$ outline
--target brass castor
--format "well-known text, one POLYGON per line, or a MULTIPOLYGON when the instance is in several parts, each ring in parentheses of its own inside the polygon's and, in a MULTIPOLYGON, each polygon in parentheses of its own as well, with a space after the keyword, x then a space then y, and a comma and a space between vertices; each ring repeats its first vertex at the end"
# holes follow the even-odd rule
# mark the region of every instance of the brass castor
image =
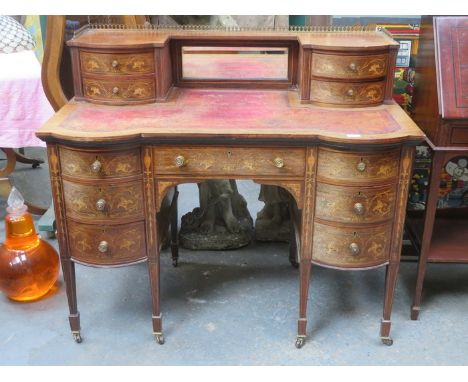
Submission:
POLYGON ((32 164, 32 168, 35 169, 39 167, 41 163, 40 162, 36 162, 32 164))
POLYGON ((82 342, 82 338, 80 333, 79 332, 75 332, 73 333, 72 334, 74 339, 76 343, 80 343, 82 342))
POLYGON ((177 267, 178 265, 178 260, 177 259, 173 259, 172 262, 173 267, 177 267))
POLYGON ((393 344, 393 339, 390 337, 381 337, 381 340, 384 345, 388 346, 392 346, 393 344))
POLYGON ((160 333, 154 333, 154 336, 157 343, 161 345, 164 344, 165 340, 163 335, 160 333))
POLYGON ((305 337, 301 336, 299 336, 296 338, 295 347, 299 349, 302 348, 305 343, 305 337))

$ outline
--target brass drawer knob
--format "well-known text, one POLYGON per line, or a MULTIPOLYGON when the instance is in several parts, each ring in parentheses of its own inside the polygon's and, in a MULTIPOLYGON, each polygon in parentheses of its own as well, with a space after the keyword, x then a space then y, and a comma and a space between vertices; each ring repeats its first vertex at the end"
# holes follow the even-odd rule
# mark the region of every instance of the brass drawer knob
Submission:
POLYGON ((360 251, 359 245, 358 244, 353 242, 353 243, 350 244, 349 247, 351 254, 354 256, 358 255, 360 251))
POLYGON ((99 173, 101 171, 102 165, 100 161, 99 160, 95 160, 91 165, 90 167, 92 172, 97 173, 99 173))
POLYGON ((346 93, 347 96, 352 97, 356 94, 355 93, 353 89, 348 89, 346 93))
POLYGON ((356 202, 358 203, 355 203, 353 207, 355 212, 357 213, 355 214, 362 215, 364 211, 364 207, 362 203, 356 202))
POLYGON ((105 209, 106 205, 106 201, 103 199, 99 199, 96 203, 96 209, 99 211, 103 211, 105 209))
POLYGON ((113 60, 111 64, 113 68, 117 68, 119 64, 120 63, 116 60, 113 60))
POLYGON ((109 249, 109 245, 107 241, 101 241, 98 246, 98 250, 102 253, 106 253, 109 249))
POLYGON ((278 168, 283 168, 284 166, 284 160, 281 158, 278 157, 274 159, 274 165, 278 168))
POLYGON ((351 62, 348 67, 351 71, 355 72, 357 69, 357 65, 353 62, 351 62))
POLYGON ((115 96, 116 95, 119 93, 120 89, 118 87, 114 87, 112 90, 112 92, 115 96))
POLYGON ((175 163, 177 167, 183 167, 186 163, 184 156, 180 155, 178 155, 175 159, 175 163))
POLYGON ((357 166, 356 167, 359 172, 364 172, 366 168, 366 166, 365 162, 361 161, 357 164, 357 166))

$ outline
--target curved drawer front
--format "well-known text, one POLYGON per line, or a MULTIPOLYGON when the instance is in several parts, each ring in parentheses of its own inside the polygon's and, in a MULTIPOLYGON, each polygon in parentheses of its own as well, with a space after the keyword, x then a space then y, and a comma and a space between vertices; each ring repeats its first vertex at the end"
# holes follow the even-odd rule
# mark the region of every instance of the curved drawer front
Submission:
POLYGON ((366 228, 339 228, 315 222, 314 225, 313 248, 313 261, 325 265, 342 268, 363 268, 375 266, 388 262, 391 240, 392 225, 390 224, 366 228))
POLYGON ((312 75, 322 77, 338 79, 372 79, 386 76, 387 68, 387 55, 348 56, 332 55, 326 54, 312 53, 312 75))
POLYGON ((83 73, 110 74, 120 74, 124 75, 131 74, 148 74, 154 72, 154 52, 134 53, 135 54, 112 53, 101 53, 80 51, 80 65, 83 73))
POLYGON ((112 79, 105 80, 101 79, 97 79, 83 78, 83 96, 92 100, 101 101, 119 101, 123 102, 146 101, 152 101, 155 97, 155 92, 154 79, 150 78, 146 79, 112 79))
POLYGON ((316 217, 325 220, 346 223, 374 223, 386 221, 393 217, 396 197, 396 190, 395 186, 378 187, 373 188, 365 187, 344 187, 322 183, 318 183, 316 191, 316 217))
POLYGON ((324 148, 319 148, 319 159, 317 172, 319 180, 332 183, 341 181, 345 181, 350 184, 377 183, 384 183, 394 182, 398 174, 399 170, 400 149, 388 151, 368 153, 342 152, 324 148))
POLYGON ((380 104, 383 102, 385 94, 385 81, 362 83, 325 81, 315 80, 311 80, 310 99, 315 102, 338 105, 357 106, 375 105, 380 104))
POLYGON ((74 218, 78 218, 92 221, 99 220, 105 220, 129 218, 130 219, 143 219, 144 214, 142 182, 126 183, 115 185, 86 185, 73 183, 65 180, 63 182, 64 196, 67 216, 74 218))
POLYGON ((142 174, 140 153, 140 149, 124 149, 120 151, 111 151, 107 152, 103 151, 98 152, 78 150, 60 147, 60 161, 62 174, 71 177, 91 179, 122 178, 142 174))
POLYGON ((265 175, 303 176, 305 169, 305 149, 301 148, 235 148, 203 147, 181 147, 177 148, 167 147, 156 147, 154 151, 155 169, 156 174, 207 174, 232 176, 265 175))
POLYGON ((68 219, 67 224, 71 255, 72 259, 76 260, 83 263, 94 265, 122 265, 142 260, 146 258, 145 229, 144 222, 140 222, 116 226, 94 225, 77 223, 68 219))

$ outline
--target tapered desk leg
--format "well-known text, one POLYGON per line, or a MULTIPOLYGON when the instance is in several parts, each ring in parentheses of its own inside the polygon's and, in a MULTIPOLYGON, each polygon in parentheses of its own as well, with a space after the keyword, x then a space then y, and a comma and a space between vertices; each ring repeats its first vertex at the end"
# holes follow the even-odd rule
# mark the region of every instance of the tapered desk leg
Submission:
POLYGON ((160 309, 160 269, 159 252, 156 259, 152 258, 148 260, 148 265, 150 285, 152 301, 152 314, 153 334, 156 341, 160 344, 164 344, 164 338, 162 332, 162 315, 160 309))
POLYGON ((411 320, 418 320, 421 305, 422 291, 426 269, 427 262, 430 248, 437 206, 438 197, 438 193, 440 185, 440 174, 445 158, 444 152, 435 151, 433 155, 426 205, 424 216, 424 223, 423 232, 421 240, 421 244, 416 283, 416 286, 411 309, 411 320))
POLYGON ((300 279, 299 294, 300 297, 299 306, 298 333, 295 346, 300 349, 304 345, 307 334, 307 311, 308 295, 310 279, 311 269, 311 263, 309 259, 305 259, 300 261, 299 266, 300 279))
POLYGON ((69 319, 71 331, 74 338, 77 343, 81 343, 82 341, 80 323, 80 315, 77 309, 76 283, 75 270, 75 264, 70 259, 66 259, 62 258, 61 261, 62 270, 65 284, 69 308, 69 319))
POLYGON ((391 263, 387 265, 386 269, 385 286, 384 299, 383 318, 381 322, 381 326, 380 333, 381 339, 384 344, 389 346, 393 344, 393 341, 390 336, 391 322, 391 315, 394 298, 394 295, 399 267, 399 263, 391 263))

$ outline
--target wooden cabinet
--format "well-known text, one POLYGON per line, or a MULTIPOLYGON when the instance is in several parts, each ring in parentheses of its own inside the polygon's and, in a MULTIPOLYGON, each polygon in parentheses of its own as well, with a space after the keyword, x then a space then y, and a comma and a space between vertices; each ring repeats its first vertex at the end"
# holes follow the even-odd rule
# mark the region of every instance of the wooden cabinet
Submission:
POLYGON ((414 119, 427 135, 427 142, 432 152, 432 160, 425 212, 409 212, 406 227, 408 235, 414 245, 419 251, 418 273, 411 314, 413 320, 418 319, 421 306, 421 298, 427 262, 468 262, 467 241, 468 229, 468 213, 466 207, 459 211, 452 209, 437 212, 437 204, 439 197, 440 175, 443 167, 451 160, 459 156, 468 156, 468 150, 468 66, 468 17, 464 16, 453 17, 438 16, 436 17, 423 17, 421 26, 420 43, 416 71, 416 93, 414 97, 414 119))
POLYGON ((214 179, 251 179, 259 183, 280 186, 290 192, 294 215, 300 273, 298 334, 295 346, 302 347, 306 337, 308 288, 312 264, 347 270, 387 266, 383 315, 380 335, 383 342, 390 345, 390 316, 399 263, 404 217, 414 146, 423 140, 423 134, 391 98, 394 61, 398 45, 382 30, 356 30, 252 31, 188 30, 150 28, 135 30, 116 27, 110 30, 92 27, 82 30, 68 43, 72 50, 75 97, 36 133, 47 143, 61 257, 68 297, 72 332, 80 339, 80 321, 76 303, 75 262, 95 266, 120 266, 147 260, 150 278, 153 332, 158 342, 163 344, 159 268, 161 236, 170 223, 174 244, 177 232, 176 193, 171 191, 179 184, 214 179), (184 78, 184 46, 199 55, 222 49, 224 53, 216 55, 216 71, 207 63, 203 68, 210 78, 184 78), (246 78, 239 63, 244 61, 249 73, 259 73, 259 78, 246 78), (255 65, 248 65, 249 55, 253 55, 255 65), (282 71, 275 70, 278 63, 285 65, 282 71), (225 78, 212 78, 213 74, 223 74, 225 78), (261 54, 257 51, 269 51, 275 54, 261 54))

